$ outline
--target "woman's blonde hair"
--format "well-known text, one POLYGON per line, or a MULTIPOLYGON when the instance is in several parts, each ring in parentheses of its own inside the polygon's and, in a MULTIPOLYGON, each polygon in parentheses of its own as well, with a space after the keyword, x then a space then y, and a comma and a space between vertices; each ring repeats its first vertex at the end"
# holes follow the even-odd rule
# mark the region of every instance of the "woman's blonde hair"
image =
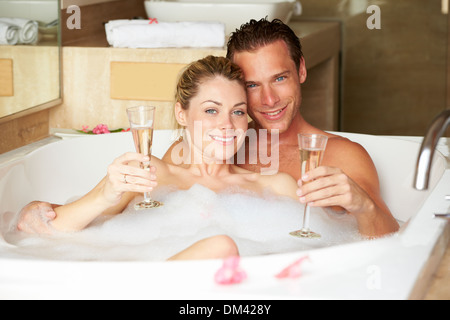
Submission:
POLYGON ((205 58, 189 64, 179 78, 176 90, 175 101, 181 104, 181 105, 184 110, 188 110, 191 99, 197 95, 201 84, 218 76, 221 76, 231 81, 238 81, 244 88, 245 86, 244 79, 242 71, 239 66, 234 63, 230 60, 224 57, 208 56, 205 58))

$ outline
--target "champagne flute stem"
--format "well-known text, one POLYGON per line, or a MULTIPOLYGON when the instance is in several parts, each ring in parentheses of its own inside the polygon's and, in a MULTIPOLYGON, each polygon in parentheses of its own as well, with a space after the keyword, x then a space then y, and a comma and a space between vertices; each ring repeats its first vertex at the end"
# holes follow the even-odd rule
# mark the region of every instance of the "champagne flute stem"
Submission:
POLYGON ((310 209, 309 205, 306 205, 304 211, 303 223, 303 227, 302 230, 309 231, 309 227, 310 213, 310 209))
MULTIPOLYGON (((144 202, 148 204, 152 202, 152 200, 150 192, 144 192, 144 202)), ((143 169, 150 171, 151 164, 150 160, 149 162, 143 162, 142 165, 143 169)))
POLYGON ((145 192, 144 195, 144 202, 148 204, 151 203, 152 200, 150 192, 145 192))

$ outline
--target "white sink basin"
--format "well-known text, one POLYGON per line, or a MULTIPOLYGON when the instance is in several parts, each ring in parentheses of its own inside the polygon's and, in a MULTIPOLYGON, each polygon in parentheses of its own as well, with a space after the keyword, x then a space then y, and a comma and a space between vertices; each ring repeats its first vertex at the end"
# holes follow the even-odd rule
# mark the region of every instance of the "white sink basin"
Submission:
POLYGON ((145 0, 145 8, 149 18, 156 18, 161 21, 169 22, 184 21, 213 21, 225 23, 227 34, 233 32, 243 24, 253 19, 258 20, 267 16, 269 20, 277 18, 288 24, 293 14, 301 15, 301 7, 300 2, 293 0, 168 0, 164 1, 156 0, 145 0))
POLYGON ((0 17, 17 18, 21 18, 34 20, 39 22, 48 23, 58 19, 59 6, 57 0, 41 0, 37 1, 15 0, 4 0, 0 2, 0 17))

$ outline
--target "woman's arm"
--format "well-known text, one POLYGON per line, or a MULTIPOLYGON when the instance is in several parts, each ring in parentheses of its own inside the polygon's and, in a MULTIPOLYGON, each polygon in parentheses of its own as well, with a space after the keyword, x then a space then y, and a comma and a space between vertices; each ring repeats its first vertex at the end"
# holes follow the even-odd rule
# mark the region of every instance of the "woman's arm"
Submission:
POLYGON ((149 171, 139 168, 138 162, 147 162, 149 158, 137 153, 126 153, 114 161, 108 168, 108 174, 97 186, 82 198, 72 203, 55 208, 56 218, 50 222, 53 227, 58 230, 68 232, 81 230, 91 223, 94 219, 103 214, 117 214, 123 211, 126 206, 134 197, 137 193, 150 192, 157 185, 155 176, 156 168, 154 167, 149 171))
POLYGON ((134 194, 129 192, 122 195, 120 203, 115 205, 107 200, 102 194, 106 183, 106 176, 97 186, 86 195, 80 199, 72 203, 55 208, 56 218, 48 223, 55 229, 66 232, 78 231, 83 229, 99 216, 103 214, 113 215, 121 212, 125 208, 127 204, 134 196, 134 194))

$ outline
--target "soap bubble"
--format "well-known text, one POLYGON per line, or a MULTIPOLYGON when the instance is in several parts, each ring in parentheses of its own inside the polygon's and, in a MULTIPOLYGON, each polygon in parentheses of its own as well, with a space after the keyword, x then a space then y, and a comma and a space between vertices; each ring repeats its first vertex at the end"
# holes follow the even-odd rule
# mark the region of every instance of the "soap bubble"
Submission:
POLYGON ((362 240, 358 232, 356 220, 351 215, 328 212, 320 208, 311 208, 310 226, 323 237, 320 240, 294 238, 288 234, 301 227, 304 208, 298 201, 284 197, 273 196, 268 193, 263 197, 249 191, 230 189, 220 193, 216 193, 200 185, 195 185, 188 190, 177 190, 166 187, 159 188, 153 192, 153 196, 164 202, 164 207, 135 211, 133 201, 122 214, 112 217, 100 217, 84 230, 76 233, 60 233, 49 236, 27 235, 9 228, 0 230, 0 253, 16 257, 41 258, 56 260, 97 261, 161 261, 167 259, 198 241, 216 235, 227 235, 235 241, 242 256, 253 256, 315 249, 362 240))

